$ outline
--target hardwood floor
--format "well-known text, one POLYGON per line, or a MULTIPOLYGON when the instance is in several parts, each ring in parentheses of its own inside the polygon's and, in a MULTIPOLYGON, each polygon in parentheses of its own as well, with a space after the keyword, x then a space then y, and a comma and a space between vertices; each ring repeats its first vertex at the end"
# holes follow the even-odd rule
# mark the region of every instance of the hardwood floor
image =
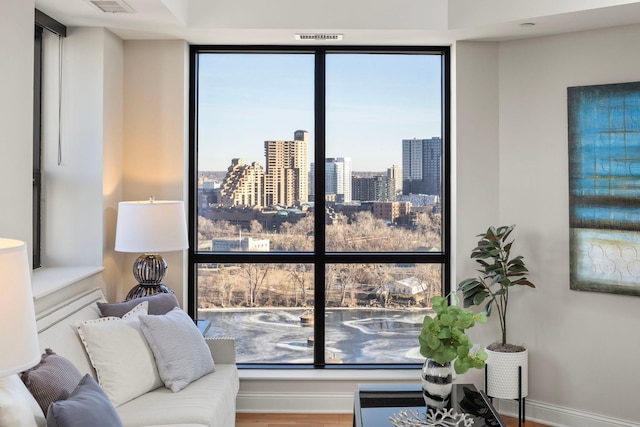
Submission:
MULTIPOLYGON (((236 427, 352 427, 352 414, 252 414, 244 414, 240 413, 236 415, 236 427)), ((518 427, 517 419, 507 417, 503 417, 508 427, 518 427)), ((531 421, 527 421, 522 427, 548 427, 548 426, 531 421)))

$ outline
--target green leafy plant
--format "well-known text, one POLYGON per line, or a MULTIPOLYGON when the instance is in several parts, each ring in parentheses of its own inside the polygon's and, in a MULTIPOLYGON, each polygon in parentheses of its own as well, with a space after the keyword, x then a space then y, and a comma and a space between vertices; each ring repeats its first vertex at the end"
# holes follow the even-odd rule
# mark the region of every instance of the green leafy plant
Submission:
POLYGON ((431 299, 432 307, 435 313, 434 318, 428 315, 424 318, 422 330, 419 336, 420 350, 421 355, 434 360, 441 365, 453 361, 456 373, 461 374, 472 368, 483 369, 487 354, 481 349, 471 353, 473 345, 465 331, 478 323, 486 322, 486 315, 482 313, 475 314, 458 306, 450 306, 446 298, 436 296, 431 299))
POLYGON ((463 306, 466 308, 473 305, 481 305, 486 302, 482 311, 489 317, 494 307, 498 312, 502 335, 501 342, 494 343, 489 349, 506 351, 509 346, 507 342, 507 310, 509 299, 509 291, 512 286, 522 285, 535 288, 535 285, 525 277, 529 273, 522 256, 512 256, 511 251, 514 240, 508 241, 509 237, 516 225, 511 226, 489 227, 485 233, 477 235, 480 239, 471 254, 471 258, 476 260, 480 264, 481 268, 477 270, 480 274, 478 277, 466 279, 459 283, 458 289, 463 295, 463 306))

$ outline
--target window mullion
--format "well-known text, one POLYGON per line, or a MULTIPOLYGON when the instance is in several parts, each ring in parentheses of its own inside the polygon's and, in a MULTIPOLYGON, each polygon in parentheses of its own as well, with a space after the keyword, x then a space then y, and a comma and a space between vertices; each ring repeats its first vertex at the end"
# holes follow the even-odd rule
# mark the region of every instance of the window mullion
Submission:
POLYGON ((315 168, 314 231, 315 238, 314 243, 315 260, 314 265, 314 281, 315 285, 314 300, 314 337, 315 341, 314 350, 314 367, 325 367, 325 306, 326 302, 325 293, 325 226, 325 165, 324 158, 326 157, 325 138, 325 73, 326 52, 321 51, 315 53, 315 74, 314 78, 315 86, 314 96, 315 134, 314 157, 315 168))

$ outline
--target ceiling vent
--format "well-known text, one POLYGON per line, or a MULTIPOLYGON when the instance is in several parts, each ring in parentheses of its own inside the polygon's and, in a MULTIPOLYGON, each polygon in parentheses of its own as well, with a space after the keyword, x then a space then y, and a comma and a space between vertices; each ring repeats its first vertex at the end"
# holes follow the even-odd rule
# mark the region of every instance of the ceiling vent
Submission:
POLYGON ((343 34, 336 34, 314 33, 308 33, 304 34, 295 34, 295 39, 298 40, 323 41, 341 41, 343 38, 343 34))
POLYGON ((88 1, 98 8, 103 12, 108 13, 134 13, 134 10, 123 0, 90 0, 88 1))

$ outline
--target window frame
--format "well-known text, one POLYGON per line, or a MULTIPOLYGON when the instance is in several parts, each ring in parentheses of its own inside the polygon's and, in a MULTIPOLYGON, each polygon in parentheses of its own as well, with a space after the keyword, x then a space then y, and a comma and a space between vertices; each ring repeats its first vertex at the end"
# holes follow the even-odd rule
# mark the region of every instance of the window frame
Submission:
MULTIPOLYGON (((451 157, 450 139, 451 123, 450 109, 451 101, 451 64, 450 47, 446 46, 241 46, 219 45, 191 45, 189 57, 189 92, 188 215, 189 243, 187 273, 188 278, 186 308, 192 318, 197 319, 197 288, 196 283, 198 263, 304 263, 314 265, 314 283, 324 283, 324 267, 329 264, 368 264, 403 263, 440 264, 442 268, 442 291, 444 296, 450 292, 451 265, 451 157), (325 175, 326 142, 325 133, 325 73, 326 55, 336 53, 438 54, 442 57, 441 82, 442 91, 441 118, 442 156, 441 164, 442 194, 442 250, 438 252, 397 252, 393 253, 341 252, 325 251, 325 216, 316 214, 314 218, 314 252, 267 252, 221 253, 197 251, 198 197, 198 159, 197 140, 198 118, 198 55, 202 53, 298 53, 313 54, 315 58, 314 117, 314 136, 313 153, 316 177, 325 175)), ((329 364, 325 362, 325 296, 323 292, 314 292, 314 324, 315 340, 313 365, 271 364, 239 364, 240 368, 255 368, 278 369, 287 368, 299 369, 310 368, 400 368, 415 367, 419 364, 378 364, 374 365, 354 364, 329 364)), ((325 179, 315 179, 314 188, 315 194, 325 194, 325 179)), ((315 212, 324 212, 326 205, 324 197, 317 197, 315 201, 315 212)))
POLYGON ((48 31, 63 39, 67 34, 67 27, 35 8, 34 47, 34 75, 33 108, 33 186, 32 209, 32 269, 42 268, 42 223, 43 219, 42 200, 43 183, 42 178, 42 118, 43 114, 42 107, 43 60, 44 50, 43 44, 44 31, 48 31))

